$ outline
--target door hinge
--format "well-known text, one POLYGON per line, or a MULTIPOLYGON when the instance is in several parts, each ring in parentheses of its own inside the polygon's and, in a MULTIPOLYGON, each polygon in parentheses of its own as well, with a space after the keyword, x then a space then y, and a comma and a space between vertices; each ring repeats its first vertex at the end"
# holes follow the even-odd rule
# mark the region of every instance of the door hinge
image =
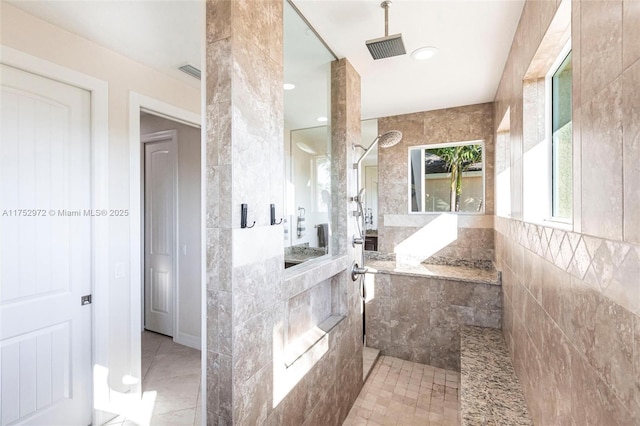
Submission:
POLYGON ((92 302, 92 295, 90 294, 81 297, 81 304, 82 306, 93 303, 92 302))

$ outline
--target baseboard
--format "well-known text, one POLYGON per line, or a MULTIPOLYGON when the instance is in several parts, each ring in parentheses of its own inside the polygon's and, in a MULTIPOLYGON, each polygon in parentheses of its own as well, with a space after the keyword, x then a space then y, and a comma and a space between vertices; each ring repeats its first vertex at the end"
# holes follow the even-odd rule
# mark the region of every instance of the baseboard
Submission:
POLYGON ((186 346, 196 349, 201 350, 201 340, 199 336, 195 336, 188 334, 179 332, 174 338, 174 342, 186 346))

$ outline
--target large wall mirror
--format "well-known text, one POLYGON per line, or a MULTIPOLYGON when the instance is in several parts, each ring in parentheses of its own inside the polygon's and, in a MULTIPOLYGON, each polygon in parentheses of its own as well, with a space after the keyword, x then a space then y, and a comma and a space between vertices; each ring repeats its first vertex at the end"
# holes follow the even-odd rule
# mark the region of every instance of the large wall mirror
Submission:
POLYGON ((330 65, 335 58, 291 4, 285 0, 284 5, 284 100, 285 203, 284 233, 285 247, 285 267, 291 267, 329 253, 329 245, 331 229, 331 143, 328 119, 330 115, 330 65))
POLYGON ((484 141, 468 141, 462 142, 428 145, 409 148, 409 213, 434 213, 451 212, 473 214, 484 214, 485 186, 485 174, 484 141))

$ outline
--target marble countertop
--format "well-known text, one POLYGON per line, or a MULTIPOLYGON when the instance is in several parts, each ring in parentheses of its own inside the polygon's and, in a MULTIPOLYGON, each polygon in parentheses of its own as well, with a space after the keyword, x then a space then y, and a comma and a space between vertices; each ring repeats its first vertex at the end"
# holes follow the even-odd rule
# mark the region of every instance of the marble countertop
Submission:
POLYGON ((461 425, 533 425, 529 415, 524 396, 511 361, 501 330, 468 326, 463 326, 461 330, 460 414, 461 425))
POLYGON ((425 264, 412 265, 385 260, 366 260, 365 265, 372 273, 390 273, 414 276, 423 276, 447 279, 454 279, 459 281, 500 285, 499 273, 494 269, 489 270, 462 266, 437 265, 425 264))

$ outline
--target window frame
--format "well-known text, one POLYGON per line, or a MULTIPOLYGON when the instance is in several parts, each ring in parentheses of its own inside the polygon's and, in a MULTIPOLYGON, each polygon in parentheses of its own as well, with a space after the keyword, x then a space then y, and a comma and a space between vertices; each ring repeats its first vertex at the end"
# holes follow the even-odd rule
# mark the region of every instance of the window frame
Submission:
MULTIPOLYGON (((563 227, 571 227, 573 224, 573 217, 574 213, 572 205, 572 213, 570 218, 566 218, 554 216, 555 193, 554 188, 554 166, 553 149, 554 147, 553 138, 553 76, 554 76, 569 54, 572 53, 572 44, 570 38, 559 53, 549 69, 545 77, 545 138, 547 142, 548 181, 547 196, 547 210, 545 222, 549 222, 555 225, 563 227)), ((572 180, 573 178, 573 145, 572 147, 572 180)), ((573 186, 572 184, 571 198, 574 199, 573 186)), ((572 141, 573 139, 573 130, 572 132, 572 141)))
MULTIPOLYGON (((444 142, 440 143, 409 146, 407 150, 407 210, 409 215, 439 215, 446 214, 469 215, 486 215, 486 199, 487 195, 486 184, 486 141, 483 139, 474 140, 451 142, 444 142), (480 211, 474 212, 468 212, 460 211, 456 212, 446 211, 412 211, 411 186, 412 171, 411 154, 413 150, 420 150, 420 175, 424 181, 425 171, 425 150, 457 146, 463 146, 465 145, 480 145, 482 150, 482 207, 480 211)), ((421 185, 421 192, 424 193, 424 185, 421 185)), ((424 205, 424 196, 421 201, 424 205)))

